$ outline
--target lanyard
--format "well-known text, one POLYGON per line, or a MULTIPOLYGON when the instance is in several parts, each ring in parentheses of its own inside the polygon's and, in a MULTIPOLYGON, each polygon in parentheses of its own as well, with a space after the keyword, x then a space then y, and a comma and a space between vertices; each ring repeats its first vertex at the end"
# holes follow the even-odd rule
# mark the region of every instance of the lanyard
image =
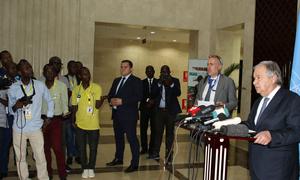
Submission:
POLYGON ((32 80, 30 84, 30 87, 28 92, 27 89, 25 85, 23 85, 23 82, 21 86, 23 88, 21 88, 24 94, 24 95, 29 96, 34 94, 33 80, 32 80))
MULTIPOLYGON (((87 94, 88 92, 88 102, 90 106, 91 102, 94 102, 94 97, 92 93, 91 92, 91 88, 92 90, 91 85, 91 83, 88 88, 86 90, 82 90, 84 91, 88 90, 87 94)), ((81 93, 81 89, 83 89, 82 86, 82 85, 81 83, 79 86, 78 95, 77 93, 77 98, 80 99, 81 98, 81 94, 84 92, 81 93)))

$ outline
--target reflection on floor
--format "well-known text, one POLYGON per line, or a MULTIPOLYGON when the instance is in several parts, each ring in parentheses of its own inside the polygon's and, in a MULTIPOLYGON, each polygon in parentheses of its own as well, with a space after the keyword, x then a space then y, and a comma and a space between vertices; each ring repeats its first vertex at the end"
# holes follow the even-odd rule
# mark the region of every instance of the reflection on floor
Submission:
MULTIPOLYGON (((157 161, 147 159, 147 155, 141 155, 139 171, 127 174, 123 172, 129 165, 131 156, 129 145, 126 144, 124 157, 124 162, 123 166, 107 167, 105 164, 113 159, 114 157, 115 148, 111 121, 104 121, 101 126, 100 135, 101 136, 98 148, 97 163, 95 172, 97 176, 93 179, 122 180, 141 180, 139 179, 148 180, 180 179, 184 180, 189 179, 202 179, 203 175, 203 160, 204 162, 203 150, 196 162, 193 157, 194 165, 189 166, 189 153, 191 145, 189 138, 189 132, 185 130, 181 129, 178 132, 177 140, 178 144, 178 152, 176 157, 174 153, 174 168, 169 166, 165 167, 163 158, 157 161)), ((230 143, 230 149, 228 157, 228 167, 227 180, 246 180, 250 179, 247 167, 247 142, 232 140, 230 143)), ((81 173, 80 166, 74 162, 71 166, 72 170, 67 179, 81 179, 81 173)), ((11 152, 9 168, 9 177, 4 178, 8 180, 13 179, 17 179, 16 167, 13 163, 13 157, 11 152)), ((35 165, 32 159, 31 153, 29 149, 29 154, 27 158, 30 166, 30 170, 34 173, 35 165)), ((161 157, 164 157, 165 152, 164 151, 165 146, 162 143, 161 152, 161 157)), ((54 179, 59 179, 55 170, 54 179)), ((55 161, 53 161, 53 167, 57 167, 55 161)), ((193 150, 197 147, 193 145, 193 150)), ((137 132, 139 132, 138 128, 137 132)))

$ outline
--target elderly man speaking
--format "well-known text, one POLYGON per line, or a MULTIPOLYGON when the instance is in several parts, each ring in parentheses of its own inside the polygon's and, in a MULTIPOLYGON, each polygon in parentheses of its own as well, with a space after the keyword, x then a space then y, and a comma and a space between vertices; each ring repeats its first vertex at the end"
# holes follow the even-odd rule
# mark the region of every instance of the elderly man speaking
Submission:
POLYGON ((254 67, 253 79, 254 78, 253 83, 257 93, 259 93, 262 97, 255 102, 249 115, 246 125, 251 129, 257 132, 255 141, 249 144, 249 163, 251 179, 254 180, 294 180, 298 179, 299 170, 298 157, 298 143, 300 140, 300 97, 294 93, 281 87, 282 83, 281 71, 277 63, 270 61, 263 61, 254 67))

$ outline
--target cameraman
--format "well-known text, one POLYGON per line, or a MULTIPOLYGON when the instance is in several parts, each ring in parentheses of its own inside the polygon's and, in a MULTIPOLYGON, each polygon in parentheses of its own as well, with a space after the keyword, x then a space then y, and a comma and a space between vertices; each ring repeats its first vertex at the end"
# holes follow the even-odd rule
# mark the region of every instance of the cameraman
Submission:
POLYGON ((48 108, 47 115, 48 119, 53 116, 54 106, 53 101, 47 88, 44 83, 32 79, 33 73, 32 67, 28 61, 22 59, 17 66, 18 71, 21 76, 21 80, 13 84, 8 91, 9 109, 10 113, 14 114, 13 133, 13 143, 16 156, 18 174, 20 179, 28 179, 29 174, 26 159, 26 153, 27 139, 29 139, 32 150, 34 154, 36 165, 38 179, 43 180, 48 180, 47 163, 45 158, 44 149, 44 143, 43 134, 41 128, 43 124, 43 120, 41 118, 41 110, 43 98, 47 104, 48 108))
POLYGON ((16 80, 17 75, 16 64, 13 62, 11 62, 6 65, 7 69, 7 72, 3 79, 2 78, 3 86, 1 86, 0 93, 0 163, 1 161, 0 168, 0 179, 7 176, 8 172, 8 163, 9 151, 11 143, 12 137, 12 132, 13 116, 9 114, 8 115, 7 108, 8 103, 7 94, 8 89, 16 80))
POLYGON ((153 149, 153 153, 149 155, 149 159, 159 159, 159 155, 162 138, 164 131, 164 125, 166 128, 166 152, 165 156, 166 160, 166 163, 171 163, 172 159, 172 153, 173 155, 172 147, 174 136, 174 123, 176 115, 181 112, 181 109, 177 97, 181 96, 180 84, 179 79, 175 78, 170 75, 170 68, 166 65, 162 65, 160 73, 160 78, 157 86, 154 91, 155 95, 156 112, 155 119, 155 141, 153 149))

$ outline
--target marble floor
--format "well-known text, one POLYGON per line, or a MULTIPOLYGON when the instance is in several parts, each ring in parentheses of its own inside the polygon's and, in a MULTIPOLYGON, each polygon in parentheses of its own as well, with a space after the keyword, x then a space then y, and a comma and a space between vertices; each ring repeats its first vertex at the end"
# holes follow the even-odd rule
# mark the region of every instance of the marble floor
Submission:
MULTIPOLYGON (((180 179, 184 180, 191 179, 203 179, 203 164, 204 160, 203 151, 201 148, 196 162, 195 157, 196 146, 190 142, 189 133, 187 130, 179 129, 177 135, 177 143, 175 147, 174 162, 174 166, 170 166, 164 167, 164 159, 156 160, 151 160, 147 159, 147 155, 141 155, 139 170, 132 173, 123 173, 124 169, 127 168, 130 162, 131 156, 129 145, 126 143, 124 159, 124 165, 113 167, 108 167, 104 164, 111 161, 114 157, 115 148, 113 134, 112 123, 111 119, 106 121, 102 121, 100 133, 100 143, 98 147, 97 161, 96 170, 95 168, 96 177, 92 179, 122 180, 169 180, 167 179, 174 180, 180 179), (189 166, 189 156, 190 148, 192 148, 192 157, 193 165, 189 166)), ((234 140, 231 140, 230 144, 230 148, 228 156, 228 163, 227 180, 246 180, 250 179, 247 167, 247 142, 234 140)), ((80 166, 74 162, 70 166, 73 170, 68 174, 68 179, 81 179, 81 175, 80 166)), ((9 176, 5 179, 10 180, 17 179, 16 167, 13 163, 12 153, 11 153, 9 168, 9 176)), ((30 166, 30 171, 34 173, 35 165, 32 159, 30 151, 27 159, 30 166)), ((164 142, 161 148, 161 157, 164 157, 164 142)), ((55 170, 54 180, 59 179, 55 170)), ((55 161, 53 161, 53 168, 57 167, 55 161)), ((139 132, 139 127, 137 131, 139 132)))

